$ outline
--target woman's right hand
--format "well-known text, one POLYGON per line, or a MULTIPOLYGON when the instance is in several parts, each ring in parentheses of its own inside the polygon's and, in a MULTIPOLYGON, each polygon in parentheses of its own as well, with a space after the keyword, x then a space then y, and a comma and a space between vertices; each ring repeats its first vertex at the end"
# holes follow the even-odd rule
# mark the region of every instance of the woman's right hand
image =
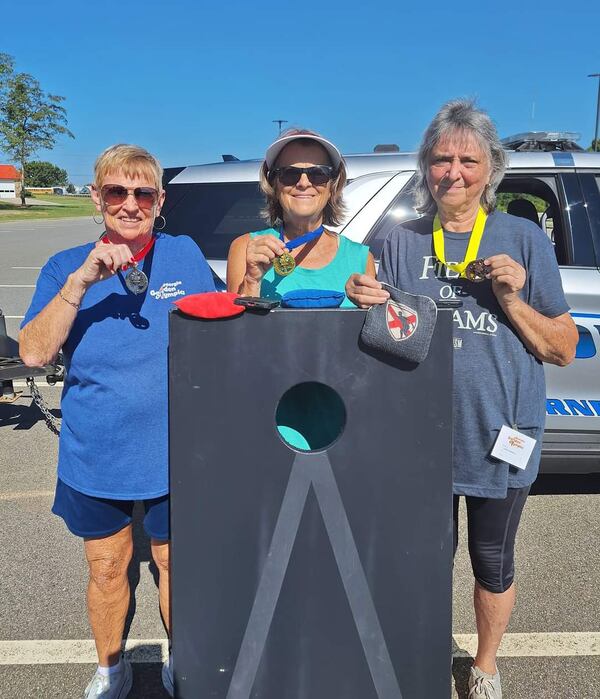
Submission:
POLYGON ((374 278, 366 274, 352 274, 347 281, 345 288, 346 294, 353 303, 360 308, 369 308, 373 305, 385 303, 390 296, 389 292, 383 289, 382 284, 374 278))
POLYGON ((256 283, 260 283, 264 275, 272 265, 274 259, 287 251, 284 243, 274 235, 267 234, 258 236, 249 239, 246 251, 246 272, 245 276, 248 281, 252 281, 256 283))
POLYGON ((116 274, 120 269, 128 267, 133 262, 133 255, 128 245, 124 244, 106 244, 99 240, 86 259, 80 267, 74 274, 74 280, 82 286, 86 288, 100 281, 110 278, 116 274))

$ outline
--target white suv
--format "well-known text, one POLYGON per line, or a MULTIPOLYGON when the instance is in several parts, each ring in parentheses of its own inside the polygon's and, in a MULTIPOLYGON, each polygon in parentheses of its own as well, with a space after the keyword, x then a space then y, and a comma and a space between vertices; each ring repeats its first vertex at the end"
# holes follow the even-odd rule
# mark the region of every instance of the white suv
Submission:
MULTIPOLYGON (((530 144, 525 137, 523 144, 513 139, 511 145, 526 151, 509 151, 510 164, 499 190, 499 207, 531 219, 543 229, 553 242, 567 298, 580 334, 576 360, 567 369, 546 365, 547 391, 547 418, 541 469, 547 472, 600 473, 600 154, 563 150, 564 142, 530 144)), ((208 259, 221 285, 225 277, 227 252, 231 241, 238 235, 267 226, 260 214, 264 201, 258 186, 259 161, 239 161, 230 157, 224 162, 165 170, 166 202, 162 212, 167 219, 167 230, 172 234, 187 234, 195 239, 208 259)), ((353 240, 368 244, 377 260, 389 230, 400 223, 416 217, 410 185, 415 173, 416 154, 386 153, 346 155, 348 182, 344 194, 348 215, 339 230, 353 240)))

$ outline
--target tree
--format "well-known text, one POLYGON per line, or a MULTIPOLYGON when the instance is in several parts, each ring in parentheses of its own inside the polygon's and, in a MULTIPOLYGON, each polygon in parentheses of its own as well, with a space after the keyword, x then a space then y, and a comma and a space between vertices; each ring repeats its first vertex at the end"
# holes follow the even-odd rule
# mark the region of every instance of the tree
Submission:
POLYGON ((592 142, 590 146, 587 150, 589 152, 600 152, 600 140, 599 138, 597 142, 596 139, 592 139, 592 142))
POLYGON ((43 161, 30 161, 27 166, 27 170, 25 178, 25 187, 39 187, 66 186, 68 183, 68 176, 67 171, 49 162, 43 161))
POLYGON ((69 182, 66 188, 67 193, 70 194, 74 194, 77 192, 73 183, 69 182))
POLYGON ((12 159, 20 164, 21 174, 21 204, 25 206, 25 176, 30 158, 41 148, 52 149, 59 135, 75 136, 67 129, 66 109, 61 105, 65 98, 44 92, 35 78, 27 73, 14 73, 14 60, 8 54, 0 53, 0 146, 12 159))

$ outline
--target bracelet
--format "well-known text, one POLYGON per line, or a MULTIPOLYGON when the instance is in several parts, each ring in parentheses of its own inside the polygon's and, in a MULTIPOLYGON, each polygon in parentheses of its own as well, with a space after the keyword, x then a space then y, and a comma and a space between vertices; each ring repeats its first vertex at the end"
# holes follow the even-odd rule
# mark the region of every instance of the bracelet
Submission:
POLYGON ((79 310, 80 306, 81 305, 72 301, 71 301, 64 296, 62 292, 62 289, 59 290, 59 295, 62 300, 66 302, 70 305, 77 310, 79 310))

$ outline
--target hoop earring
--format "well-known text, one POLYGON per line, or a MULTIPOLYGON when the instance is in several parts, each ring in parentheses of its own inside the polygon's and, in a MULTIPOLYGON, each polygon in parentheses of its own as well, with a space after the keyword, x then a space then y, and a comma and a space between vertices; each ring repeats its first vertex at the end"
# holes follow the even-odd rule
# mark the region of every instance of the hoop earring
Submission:
POLYGON ((93 217, 92 217, 95 224, 100 225, 104 224, 104 219, 103 215, 101 215, 101 219, 100 221, 96 220, 96 214, 94 214, 93 217))
POLYGON ((164 216, 160 215, 155 218, 155 223, 156 225, 156 220, 160 218, 161 219, 163 220, 163 225, 160 227, 154 225, 153 228, 158 231, 164 230, 164 229, 166 225, 166 220, 164 216))

